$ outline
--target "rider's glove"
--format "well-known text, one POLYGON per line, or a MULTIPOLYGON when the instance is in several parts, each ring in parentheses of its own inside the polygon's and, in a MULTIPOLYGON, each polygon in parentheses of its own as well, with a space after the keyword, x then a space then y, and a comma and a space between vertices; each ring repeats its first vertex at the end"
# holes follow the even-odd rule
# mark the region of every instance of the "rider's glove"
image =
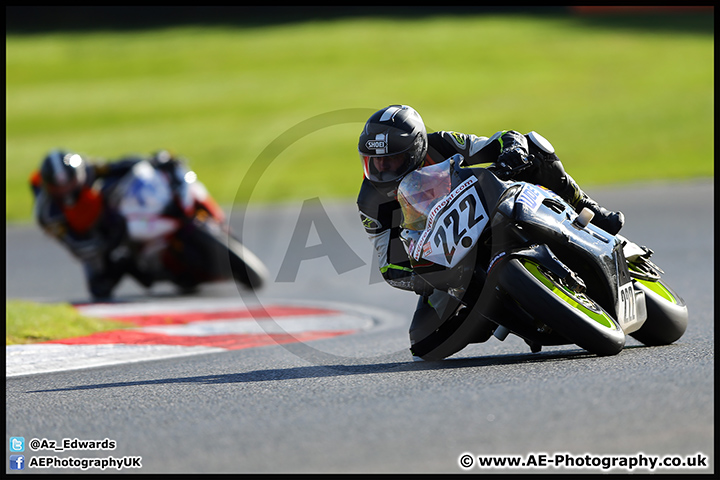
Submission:
POLYGON ((498 158, 496 164, 499 170, 503 175, 509 177, 533 165, 527 156, 521 149, 509 149, 502 152, 498 158))
POLYGON ((417 294, 424 297, 428 296, 433 293, 434 287, 425 281, 421 276, 416 273, 412 273, 412 279, 413 291, 417 294))

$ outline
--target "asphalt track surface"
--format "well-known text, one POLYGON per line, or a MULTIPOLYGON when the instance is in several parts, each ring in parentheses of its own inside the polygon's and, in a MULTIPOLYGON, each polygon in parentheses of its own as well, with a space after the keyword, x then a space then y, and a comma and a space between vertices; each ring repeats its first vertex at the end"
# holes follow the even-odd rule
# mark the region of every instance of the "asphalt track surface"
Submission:
MULTIPOLYGON (((256 296, 239 293, 233 284, 217 284, 204 288, 190 299, 211 304, 235 299, 246 304, 296 303, 343 306, 364 311, 373 319, 372 326, 353 334, 313 341, 224 351, 6 378, 6 438, 45 439, 114 440, 115 450, 24 451, 26 461, 41 456, 64 458, 142 457, 139 473, 309 472, 324 473, 462 473, 461 456, 466 453, 475 459, 468 472, 537 473, 714 472, 714 193, 712 181, 646 184, 590 191, 603 204, 626 212, 625 237, 652 248, 669 284, 681 294, 689 306, 690 322, 686 334, 672 346, 647 348, 632 339, 618 356, 599 358, 571 346, 547 348, 535 355, 516 337, 472 345, 444 362, 412 362, 408 349, 407 329, 416 296, 390 288, 373 275, 372 254, 353 204, 308 200, 304 214, 300 205, 230 210, 232 226, 240 228, 244 243, 265 261, 272 276, 270 284, 256 296), (300 217, 320 222, 326 214, 344 242, 325 242, 340 252, 303 260, 294 271, 281 268, 300 217), (649 462, 603 471, 603 458, 619 458, 629 462, 674 456, 693 459, 705 455, 707 468, 646 468, 649 462), (490 469, 478 467, 477 456, 516 456, 536 466, 490 469)), ((7 298, 79 302, 88 301, 78 264, 30 224, 7 227, 7 298)), ((120 303, 188 301, 161 285, 147 292, 125 279, 117 292, 120 303)), ((306 246, 317 245, 322 232, 311 229, 306 246)), ((36 471, 78 473, 80 468, 50 468, 36 471)))

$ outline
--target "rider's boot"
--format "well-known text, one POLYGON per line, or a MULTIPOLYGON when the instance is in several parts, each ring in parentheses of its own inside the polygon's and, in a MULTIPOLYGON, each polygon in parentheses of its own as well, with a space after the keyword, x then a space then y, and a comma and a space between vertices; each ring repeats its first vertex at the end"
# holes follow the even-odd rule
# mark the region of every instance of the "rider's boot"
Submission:
POLYGON ((624 214, 619 211, 610 211, 601 206, 580 189, 578 185, 571 176, 566 174, 565 176, 567 185, 564 190, 557 193, 563 198, 571 204, 578 214, 583 208, 587 208, 593 212, 594 216, 590 223, 604 230, 612 235, 616 235, 620 230, 624 223, 624 214))

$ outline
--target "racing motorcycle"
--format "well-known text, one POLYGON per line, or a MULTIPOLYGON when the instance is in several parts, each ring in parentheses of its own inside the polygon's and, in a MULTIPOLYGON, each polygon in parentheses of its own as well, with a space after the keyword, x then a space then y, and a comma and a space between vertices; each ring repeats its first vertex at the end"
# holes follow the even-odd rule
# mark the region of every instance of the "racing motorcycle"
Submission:
POLYGON ((401 238, 414 271, 436 289, 447 293, 446 311, 425 337, 414 343, 411 349, 414 356, 426 360, 440 360, 458 352, 469 344, 487 341, 493 335, 502 341, 511 333, 523 339, 535 354, 544 346, 573 344, 599 356, 616 355, 623 349, 628 334, 647 346, 667 345, 679 339, 687 327, 688 311, 684 300, 661 279, 663 271, 650 260, 653 251, 620 235, 612 235, 589 223, 594 214, 587 208, 578 213, 562 198, 544 187, 524 182, 502 180, 489 169, 480 167, 461 167, 462 156, 458 154, 440 163, 411 172, 400 183, 397 195, 403 215, 401 238))
POLYGON ((243 288, 258 289, 267 281, 268 273, 264 263, 237 239, 230 229, 223 211, 214 200, 196 174, 179 161, 170 161, 160 167, 147 160, 140 160, 118 181, 104 188, 109 206, 125 224, 125 234, 123 240, 110 254, 114 261, 123 261, 131 275, 148 289, 154 282, 171 281, 183 291, 192 291, 203 283, 233 280, 243 288))

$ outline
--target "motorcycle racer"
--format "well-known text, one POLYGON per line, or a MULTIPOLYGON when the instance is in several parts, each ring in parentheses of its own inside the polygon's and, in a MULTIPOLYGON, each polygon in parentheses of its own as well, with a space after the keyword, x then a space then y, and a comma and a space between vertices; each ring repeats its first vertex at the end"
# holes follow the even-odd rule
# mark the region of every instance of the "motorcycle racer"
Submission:
MULTIPOLYGON (((491 163, 490 170, 503 180, 511 179, 539 184, 553 191, 570 203, 578 212, 587 207, 595 214, 592 223, 614 235, 623 227, 624 217, 621 212, 608 211, 585 194, 571 176, 566 173, 551 143, 536 132, 525 134, 512 130, 499 131, 489 137, 446 131, 427 133, 423 120, 414 108, 404 105, 391 105, 374 113, 367 121, 359 138, 358 148, 363 167, 364 177, 357 200, 361 221, 378 256, 380 270, 385 281, 393 287, 416 292, 420 297, 410 328, 411 351, 417 360, 416 344, 432 332, 440 319, 456 312, 458 303, 446 293, 434 289, 412 270, 400 237, 402 217, 396 194, 398 186, 404 176, 415 169, 441 162, 459 152, 464 158, 463 166, 491 163)), ((475 342, 486 341, 492 332, 489 327, 475 342)))
MULTIPOLYGON (((49 152, 44 158, 39 168, 32 173, 29 180, 34 199, 34 216, 42 230, 60 242, 81 263, 89 292, 95 300, 107 299, 124 274, 129 273, 148 288, 152 282, 136 270, 120 248, 126 233, 125 222, 108 206, 105 192, 143 158, 139 156, 128 156, 112 162, 91 161, 78 153, 57 149, 49 152)), ((159 151, 151 157, 151 163, 156 166, 168 166, 177 161, 168 151, 159 151)))

